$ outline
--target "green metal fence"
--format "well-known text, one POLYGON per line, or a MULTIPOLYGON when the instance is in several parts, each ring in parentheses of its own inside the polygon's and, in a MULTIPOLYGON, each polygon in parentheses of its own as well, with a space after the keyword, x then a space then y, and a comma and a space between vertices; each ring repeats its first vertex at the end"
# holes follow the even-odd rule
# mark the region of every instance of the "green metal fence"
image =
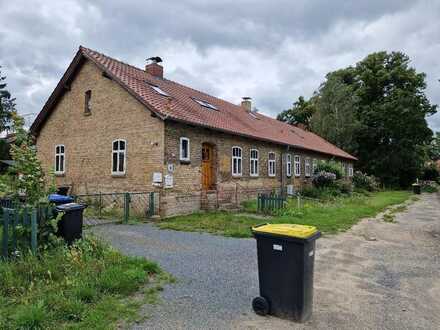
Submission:
POLYGON ((157 193, 151 192, 125 192, 121 193, 106 193, 84 194, 74 196, 76 202, 88 205, 84 212, 85 224, 97 224, 107 222, 122 222, 126 223, 130 220, 142 220, 154 216, 157 212, 157 193))
POLYGON ((26 208, 18 207, 13 209, 3 207, 1 211, 0 236, 0 240, 2 252, 1 255, 5 258, 9 256, 17 250, 30 250, 34 253, 37 253, 38 243, 38 232, 39 226, 51 216, 51 208, 47 206, 43 206, 38 208, 26 208))
POLYGON ((270 212, 281 209, 285 207, 286 199, 283 195, 271 194, 259 194, 257 200, 257 211, 265 213, 270 212))

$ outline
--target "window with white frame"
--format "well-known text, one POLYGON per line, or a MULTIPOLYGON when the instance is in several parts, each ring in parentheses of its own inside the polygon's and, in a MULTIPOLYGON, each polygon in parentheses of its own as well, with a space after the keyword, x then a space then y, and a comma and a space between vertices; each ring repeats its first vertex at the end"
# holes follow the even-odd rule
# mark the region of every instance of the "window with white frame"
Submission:
POLYGON ((190 141, 189 139, 185 137, 181 137, 180 140, 180 160, 183 161, 190 161, 190 141))
POLYGON ((125 174, 126 170, 126 141, 121 139, 119 139, 112 142, 112 174, 119 175, 125 174))
POLYGON ((312 174, 315 174, 316 168, 317 170, 318 163, 317 159, 313 159, 312 164, 312 174))
POLYGON ((301 171, 300 156, 296 155, 294 157, 294 166, 295 176, 299 177, 301 175, 301 171))
POLYGON ((306 177, 310 177, 311 175, 311 167, 310 158, 306 158, 305 161, 305 167, 304 165, 305 175, 306 177))
POLYGON ((251 149, 250 152, 250 176, 258 176, 259 174, 259 153, 257 149, 251 149))
POLYGON ((274 152, 269 152, 268 157, 268 176, 275 176, 276 174, 276 157, 274 152))
POLYGON ((241 176, 242 174, 242 148, 240 147, 234 146, 232 149, 232 175, 235 176, 241 176))
POLYGON ((349 177, 353 177, 353 165, 349 165, 348 168, 348 175, 349 177))
POLYGON ((63 145, 56 145, 55 148, 55 174, 64 174, 65 172, 65 146, 63 145))
POLYGON ((286 157, 286 175, 289 177, 291 177, 292 173, 292 163, 291 154, 287 154, 286 157))

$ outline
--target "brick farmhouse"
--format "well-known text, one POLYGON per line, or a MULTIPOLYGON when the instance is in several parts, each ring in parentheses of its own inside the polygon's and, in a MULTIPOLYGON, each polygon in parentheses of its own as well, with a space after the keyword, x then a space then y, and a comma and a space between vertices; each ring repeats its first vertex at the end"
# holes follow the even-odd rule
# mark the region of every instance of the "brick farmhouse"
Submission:
POLYGON ((340 162, 347 177, 353 175, 353 164, 356 158, 309 131, 283 123, 253 110, 250 98, 244 98, 239 106, 164 78, 163 69, 158 58, 154 58, 144 69, 137 68, 84 47, 80 47, 70 65, 32 125, 30 130, 36 139, 37 152, 45 171, 54 170, 58 185, 69 185, 74 194, 103 192, 156 191, 160 197, 160 215, 165 216, 191 212, 204 208, 227 206, 233 198, 241 200, 252 197, 259 191, 299 188, 310 183, 313 170, 319 160, 334 159, 340 162), (234 198, 227 192, 235 192, 234 198))

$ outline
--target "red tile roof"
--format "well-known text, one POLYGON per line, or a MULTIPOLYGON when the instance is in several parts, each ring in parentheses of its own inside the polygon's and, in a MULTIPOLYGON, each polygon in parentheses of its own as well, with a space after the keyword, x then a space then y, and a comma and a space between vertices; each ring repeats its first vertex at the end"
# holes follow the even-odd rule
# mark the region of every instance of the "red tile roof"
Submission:
MULTIPOLYGON (((258 113, 253 116, 242 107, 185 86, 170 80, 153 76, 143 70, 114 59, 85 47, 80 47, 77 56, 81 55, 92 61, 109 76, 128 91, 149 109, 165 120, 172 120, 206 127, 238 135, 314 151, 348 159, 355 160, 357 159, 315 134, 258 113), (202 106, 195 102, 193 98, 208 102, 218 109, 212 110, 202 106), (153 90, 149 84, 157 86, 171 97, 163 96, 153 90)), ((50 103, 45 106, 31 127, 33 131, 38 132, 40 126, 49 114, 50 103)), ((75 58, 68 70, 75 64, 75 58)))

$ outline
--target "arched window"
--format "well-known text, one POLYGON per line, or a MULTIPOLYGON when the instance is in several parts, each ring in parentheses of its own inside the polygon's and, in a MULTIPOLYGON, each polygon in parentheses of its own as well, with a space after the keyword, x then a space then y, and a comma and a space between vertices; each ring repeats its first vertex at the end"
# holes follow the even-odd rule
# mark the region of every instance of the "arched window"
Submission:
POLYGON ((63 145, 56 145, 55 148, 55 174, 64 174, 65 172, 65 146, 63 145))
POLYGON ((259 153, 257 149, 251 149, 250 152, 250 176, 258 176, 259 174, 259 153))
POLYGON ((235 146, 233 147, 232 148, 232 175, 235 176, 241 176, 242 174, 242 148, 240 147, 235 146))
POLYGON ((112 142, 112 174, 118 175, 122 175, 125 174, 126 170, 126 141, 122 139, 119 139, 112 142))

